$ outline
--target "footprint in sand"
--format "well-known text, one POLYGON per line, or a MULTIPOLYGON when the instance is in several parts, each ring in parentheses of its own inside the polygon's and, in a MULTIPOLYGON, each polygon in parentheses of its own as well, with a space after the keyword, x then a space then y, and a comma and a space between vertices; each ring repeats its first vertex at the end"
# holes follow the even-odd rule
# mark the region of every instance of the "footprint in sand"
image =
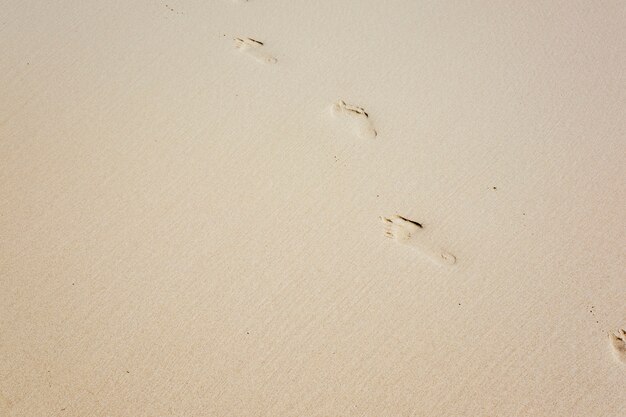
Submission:
POLYGON ((609 336, 610 342, 612 346, 615 357, 622 363, 626 364, 626 330, 620 329, 617 333, 609 332, 609 336))
POLYGON ((456 263, 456 257, 452 254, 442 249, 438 249, 428 244, 429 243, 420 238, 419 233, 423 227, 420 223, 408 219, 398 215, 380 218, 385 227, 385 235, 390 238, 400 243, 415 247, 437 264, 452 265, 456 263))
POLYGON ((258 61, 263 63, 270 64, 275 64, 278 60, 273 56, 265 51, 264 43, 260 41, 250 38, 235 38, 235 47, 239 49, 242 52, 252 57, 258 61))
POLYGON ((351 125, 351 127, 357 136, 366 139, 372 139, 377 136, 377 132, 370 120, 367 112, 363 108, 346 104, 342 99, 332 105, 331 112, 334 117, 344 120, 351 125))

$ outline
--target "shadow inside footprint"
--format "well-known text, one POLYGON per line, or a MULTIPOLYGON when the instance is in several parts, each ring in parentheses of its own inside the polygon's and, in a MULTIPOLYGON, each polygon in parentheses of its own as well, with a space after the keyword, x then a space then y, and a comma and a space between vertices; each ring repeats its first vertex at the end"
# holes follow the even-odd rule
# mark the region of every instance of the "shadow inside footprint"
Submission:
POLYGON ((612 348, 613 346, 613 351, 616 358, 622 363, 626 364, 626 330, 620 329, 617 333, 609 332, 609 337, 612 348))
POLYGON ((344 100, 339 100, 331 106, 331 112, 334 117, 344 120, 351 125, 351 127, 356 135, 365 139, 372 139, 377 137, 377 132, 370 120, 367 112, 361 107, 349 105, 344 100))
POLYGON ((250 38, 234 38, 235 43, 235 47, 244 53, 252 57, 259 62, 269 64, 275 64, 278 60, 273 56, 265 51, 265 47, 263 42, 250 38))
POLYGON ((447 251, 436 247, 428 242, 419 235, 420 230, 423 229, 422 224, 399 215, 395 215, 388 217, 380 217, 385 229, 385 236, 392 239, 399 243, 411 246, 416 248, 425 255, 432 261, 438 264, 452 265, 456 263, 456 257, 447 251))

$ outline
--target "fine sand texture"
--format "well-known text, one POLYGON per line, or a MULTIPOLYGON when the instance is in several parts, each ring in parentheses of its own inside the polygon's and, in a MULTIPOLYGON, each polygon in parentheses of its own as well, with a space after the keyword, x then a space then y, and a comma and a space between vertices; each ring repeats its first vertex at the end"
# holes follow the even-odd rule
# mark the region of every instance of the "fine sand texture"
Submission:
POLYGON ((623 417, 626 413, 626 2, 622 0, 444 1, 406 0, 232 0, 44 1, 2 0, 0 7, 0 417, 73 416, 358 417, 516 416, 623 417))

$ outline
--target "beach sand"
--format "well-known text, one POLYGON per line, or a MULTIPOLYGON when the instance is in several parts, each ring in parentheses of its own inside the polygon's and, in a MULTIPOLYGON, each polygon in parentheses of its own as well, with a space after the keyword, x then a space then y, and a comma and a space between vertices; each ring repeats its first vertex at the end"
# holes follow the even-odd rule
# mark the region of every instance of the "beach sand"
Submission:
POLYGON ((0 416, 430 416, 626 416, 626 310, 626 7, 623 1, 440 2, 420 1, 171 0, 30 2, 3 0, 0 23, 0 416))

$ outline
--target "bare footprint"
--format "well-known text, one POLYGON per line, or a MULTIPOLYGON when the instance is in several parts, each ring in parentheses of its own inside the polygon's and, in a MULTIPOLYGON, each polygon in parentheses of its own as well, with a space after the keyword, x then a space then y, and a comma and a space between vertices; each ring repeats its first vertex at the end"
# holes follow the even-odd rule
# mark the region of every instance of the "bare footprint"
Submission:
POLYGON ((617 333, 609 332, 609 337, 611 344, 613 348, 613 352, 616 358, 623 363, 626 364, 626 330, 620 329, 617 333))
POLYGON ((368 115, 363 108, 346 104, 342 99, 332 105, 331 112, 335 118, 343 119, 350 123, 355 133, 360 137, 366 139, 372 139, 377 136, 377 132, 370 120, 368 115))
POLYGON ((278 60, 273 56, 264 50, 265 48, 263 42, 250 38, 235 38, 235 47, 239 49, 242 52, 256 59, 257 61, 268 64, 275 64, 278 60))
POLYGON ((380 217, 385 227, 385 235, 390 238, 400 243, 415 247, 430 258, 434 262, 438 264, 452 265, 456 263, 456 257, 452 254, 444 250, 432 246, 427 242, 420 238, 419 233, 423 227, 420 223, 410 220, 399 215, 394 215, 389 217, 380 217))

